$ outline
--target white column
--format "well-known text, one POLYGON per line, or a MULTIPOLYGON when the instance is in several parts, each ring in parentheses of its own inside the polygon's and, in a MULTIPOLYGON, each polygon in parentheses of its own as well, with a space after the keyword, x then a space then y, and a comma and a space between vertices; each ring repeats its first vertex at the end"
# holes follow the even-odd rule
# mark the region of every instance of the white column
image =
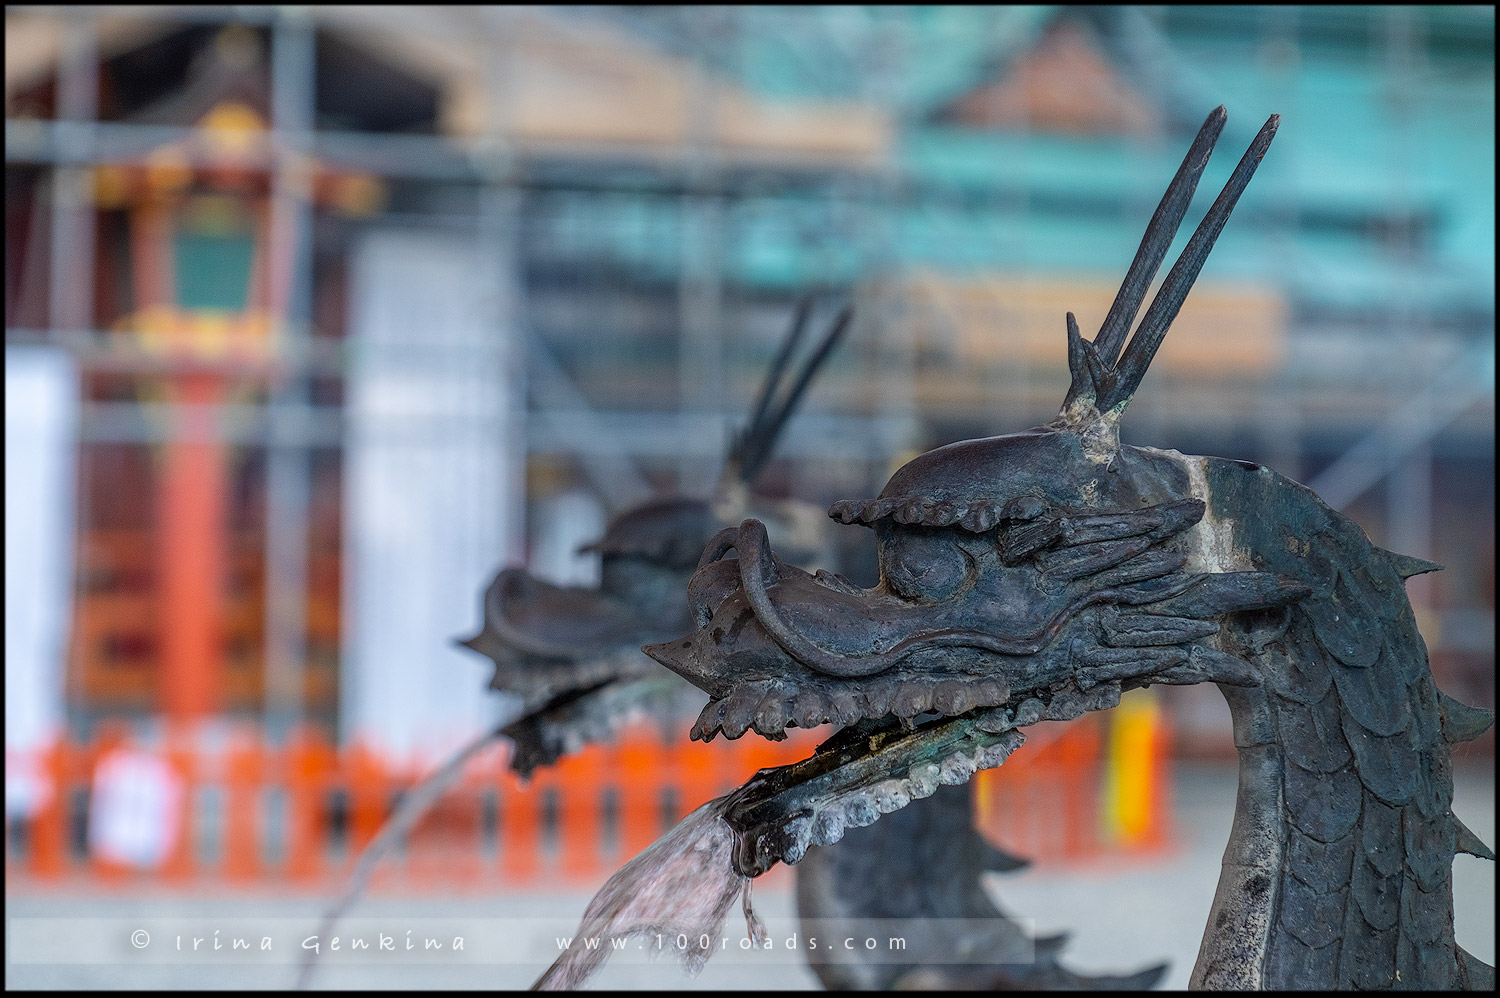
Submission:
POLYGON ((62 733, 64 676, 73 597, 76 456, 79 377, 72 359, 63 351, 45 347, 5 347, 5 675, 6 813, 29 814, 48 792, 38 768, 26 762, 30 754, 48 745, 62 733))
POLYGON ((342 730, 345 741, 361 741, 394 756, 434 757, 477 735, 498 716, 499 701, 486 690, 489 664, 453 641, 478 631, 482 591, 498 568, 518 558, 511 541, 521 517, 524 459, 503 431, 510 403, 503 359, 508 355, 504 282, 514 273, 494 248, 480 247, 473 235, 434 231, 376 230, 361 239, 351 258, 350 364, 346 384, 347 425, 344 491, 344 640, 341 683, 342 730))
POLYGON ((579 552, 579 548, 598 540, 603 534, 607 525, 604 509, 596 496, 582 489, 572 489, 548 498, 534 508, 535 528, 528 564, 531 573, 541 579, 560 585, 596 586, 600 582, 601 560, 598 554, 579 552))

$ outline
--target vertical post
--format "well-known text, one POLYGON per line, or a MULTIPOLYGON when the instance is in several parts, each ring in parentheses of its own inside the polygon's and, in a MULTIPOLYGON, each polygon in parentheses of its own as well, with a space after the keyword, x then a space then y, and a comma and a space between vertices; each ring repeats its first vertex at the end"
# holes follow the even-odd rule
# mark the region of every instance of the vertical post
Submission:
POLYGON ((622 861, 627 861, 651 844, 661 832, 656 805, 665 767, 668 762, 655 735, 636 728, 623 733, 615 752, 619 777, 617 788, 619 803, 619 835, 622 861))
MULTIPOLYGON (((680 424, 702 434, 716 427, 719 440, 726 436, 723 397, 723 256, 724 194, 716 189, 721 178, 717 89, 715 80, 695 61, 690 61, 687 80, 687 117, 683 156, 683 184, 680 231, 678 388, 680 424)), ((710 488, 718 469, 687 453, 678 465, 678 486, 684 493, 701 494, 710 488)), ((710 8, 688 8, 684 13, 692 19, 697 54, 715 51, 708 36, 710 8)))
POLYGON ((615 750, 611 746, 591 745, 579 753, 565 757, 557 762, 559 875, 565 880, 573 882, 585 881, 596 875, 601 865, 600 841, 602 836, 601 801, 605 758, 615 750))
POLYGON ((1151 764, 1153 773, 1152 784, 1155 789, 1148 828, 1140 843, 1143 850, 1157 850, 1165 848, 1171 841, 1173 834, 1173 805, 1172 716, 1169 711, 1160 711, 1153 734, 1151 764))
POLYGON ((311 189, 310 160, 314 102, 314 31, 307 15, 292 7, 281 7, 273 23, 271 52, 272 158, 270 241, 271 305, 278 366, 269 390, 266 476, 265 723, 269 738, 280 739, 302 720, 306 646, 310 471, 308 446, 297 425, 307 402, 307 368, 310 358, 310 306, 312 290, 311 189))
POLYGON ((369 746, 355 745, 342 750, 349 786, 349 815, 348 852, 352 863, 373 841, 386 817, 386 801, 388 793, 388 781, 380 759, 369 746))
MULTIPOLYGON (((679 296, 681 323, 678 366, 681 427, 693 426, 695 433, 716 433, 715 439, 724 440, 726 432, 723 359, 723 231, 726 196, 703 188, 710 184, 704 172, 689 168, 689 191, 684 195, 681 234, 681 274, 679 296)), ((679 488, 686 493, 701 494, 711 489, 719 468, 688 452, 679 465, 679 488)))
POLYGON ((522 885, 534 880, 538 872, 541 841, 539 800, 545 785, 549 785, 548 773, 540 771, 527 784, 507 767, 500 770, 500 848, 499 863, 503 881, 513 885, 522 885))
POLYGON ((59 150, 64 161, 73 160, 81 165, 57 165, 53 172, 53 210, 51 222, 51 266, 49 322, 53 330, 78 331, 93 329, 94 251, 95 222, 92 179, 93 125, 97 115, 99 61, 94 23, 95 15, 86 10, 65 11, 58 75, 56 109, 59 150))
POLYGON ((690 812, 723 792, 718 782, 714 758, 705 745, 688 742, 678 742, 675 751, 675 765, 680 773, 681 803, 684 810, 690 812))
MULTIPOLYGON (((1302 365, 1286 362, 1270 376, 1255 418, 1260 431, 1263 464, 1296 481, 1301 481, 1305 404, 1302 365)), ((1289 143, 1269 165, 1262 164, 1259 184, 1276 192, 1265 199, 1275 224, 1268 239, 1278 284, 1285 289, 1294 286, 1297 275, 1292 272, 1298 258, 1294 248, 1300 226, 1297 180, 1296 146, 1289 143)), ((1260 61, 1265 78, 1264 84, 1271 106, 1290 109, 1297 106, 1300 10, 1297 6, 1263 7, 1265 24, 1264 53, 1260 61)))
POLYGON ((68 867, 68 846, 67 809, 72 788, 70 759, 76 750, 67 738, 59 738, 41 755, 43 771, 51 791, 31 818, 28 834, 29 872, 40 878, 60 877, 68 867))
POLYGON ((163 755, 171 769, 181 781, 182 789, 177 839, 161 868, 161 875, 166 881, 178 883, 192 879, 201 872, 198 863, 197 845, 199 788, 197 763, 199 756, 198 747, 185 731, 168 730, 163 755))
POLYGON ((493 334, 492 351, 479 362, 497 366, 499 381, 507 386, 507 403, 490 438, 501 452, 520 456, 516 462, 500 461, 502 479, 496 493, 506 500, 496 505, 501 550, 494 552, 496 559, 512 560, 525 550, 526 471, 528 454, 528 343, 529 318, 526 307, 525 260, 521 234, 524 217, 523 191, 518 183, 518 155, 515 132, 515 100, 519 85, 517 62, 527 21, 511 8, 493 7, 485 9, 493 26, 489 41, 494 57, 482 60, 487 106, 485 142, 490 156, 481 162, 485 173, 480 191, 479 232, 493 282, 491 313, 487 315, 493 334))
MULTIPOLYGON (((1394 469, 1387 483, 1386 547, 1403 554, 1423 558, 1431 557, 1433 451, 1429 440, 1413 450, 1394 469)), ((1417 124, 1413 112, 1420 99, 1418 89, 1424 76, 1418 63, 1424 53, 1420 19, 1411 8, 1390 7, 1386 11, 1386 41, 1393 115, 1398 119, 1398 134, 1411 135, 1417 124)), ((1412 346, 1410 356, 1421 356, 1420 344, 1426 339, 1423 311, 1414 301, 1413 281, 1419 251, 1415 229, 1398 227, 1394 250, 1405 266, 1402 292, 1393 319, 1399 334, 1412 346)), ((1421 144, 1416 142, 1396 142, 1392 149, 1398 217, 1408 225, 1414 215, 1412 191, 1413 158, 1421 144)), ((1431 576, 1419 576, 1408 580, 1406 591, 1415 611, 1421 614, 1430 607, 1431 576)), ((1409 404, 1419 407, 1411 415, 1425 423, 1431 419, 1432 392, 1420 391, 1409 404)))
MULTIPOLYGON (((909 435, 916 433, 919 402, 917 395, 918 361, 910 331, 912 316, 908 293, 896 282, 882 281, 868 298, 877 341, 868 354, 868 382, 876 387, 874 396, 880 414, 895 417, 908 436, 890 449, 897 453, 915 448, 919 443, 909 435)), ((895 159, 872 165, 865 185, 860 229, 866 234, 861 270, 875 275, 900 273, 895 243, 896 221, 901 211, 892 207, 907 203, 905 178, 895 159)), ((901 108, 899 93, 906 70, 905 54, 893 30, 879 30, 872 50, 870 72, 865 76, 863 92, 876 106, 889 109, 901 108)), ((869 487, 878 490, 893 470, 888 453, 881 453, 867 468, 869 487)), ((857 314, 856 327, 864 324, 857 314)))
POLYGON ((324 871, 323 857, 326 840, 326 817, 324 799, 332 769, 333 751, 318 729, 303 725, 290 734, 279 756, 286 794, 287 843, 286 876, 293 881, 315 881, 324 871))
POLYGON ((524 305, 524 271, 519 236, 522 214, 522 193, 507 181, 509 171, 492 179, 480 189, 479 240, 488 273, 492 280, 486 321, 493 335, 483 355, 470 360, 498 370, 495 382, 505 386, 505 405, 496 412, 487 414, 484 422, 469 429, 502 454, 519 455, 519 460, 498 462, 501 481, 496 484, 496 494, 504 499, 492 508, 500 520, 494 533, 499 540, 498 550, 485 553, 498 564, 511 562, 525 550, 525 509, 527 434, 527 361, 523 325, 527 320, 524 305))
MULTIPOLYGON (((48 322, 54 333, 93 330, 93 315, 95 221, 92 167, 86 164, 93 154, 93 124, 97 117, 99 59, 95 27, 96 15, 87 9, 61 11, 63 37, 58 68, 56 113, 61 159, 73 158, 80 166, 53 166, 51 199, 48 322)), ((81 491, 77 503, 77 526, 81 528, 87 504, 81 491)), ((77 560, 80 539, 76 536, 63 557, 77 560)), ((81 473, 87 474, 88 462, 79 460, 81 473)), ((52 784, 60 794, 61 784, 52 784)), ((56 668, 67 669, 65 662, 56 668)))
POLYGON ((157 507, 160 575, 162 708, 173 728, 188 728, 215 710, 222 646, 225 510, 225 447, 216 438, 214 408, 222 399, 223 377, 216 372, 195 370, 173 377, 174 411, 171 435, 162 452, 157 507))
POLYGON ((223 877, 230 883, 254 881, 261 871, 261 846, 260 793, 266 774, 263 740, 252 738, 231 746, 227 752, 225 783, 223 877))

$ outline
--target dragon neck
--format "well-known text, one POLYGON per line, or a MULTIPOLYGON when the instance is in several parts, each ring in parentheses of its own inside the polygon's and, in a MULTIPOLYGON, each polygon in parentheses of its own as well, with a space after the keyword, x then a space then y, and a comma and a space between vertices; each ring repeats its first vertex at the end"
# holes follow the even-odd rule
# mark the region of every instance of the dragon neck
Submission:
POLYGON ((1277 742, 1265 740, 1264 733, 1276 729, 1268 692, 1262 688, 1220 687, 1231 709, 1235 742, 1239 758, 1239 780, 1231 835, 1223 859, 1221 874, 1190 983, 1193 989, 1265 989, 1265 956, 1269 949, 1278 901, 1277 895, 1289 836, 1283 797, 1284 756, 1277 742))
POLYGON ((1221 649, 1253 664, 1260 680, 1255 686, 1220 687, 1230 707, 1240 766, 1236 810, 1220 880, 1189 986, 1205 988, 1455 988, 1471 983, 1473 961, 1457 947, 1453 933, 1452 859, 1468 833, 1452 814, 1451 741, 1460 740, 1449 719, 1451 701, 1438 693, 1402 579, 1417 567, 1374 546, 1354 523, 1329 508, 1307 489, 1254 464, 1173 455, 1187 471, 1189 491, 1207 505, 1204 519, 1187 539, 1190 570, 1209 572, 1272 571, 1308 584, 1314 594, 1286 610, 1228 619, 1217 637, 1221 649))

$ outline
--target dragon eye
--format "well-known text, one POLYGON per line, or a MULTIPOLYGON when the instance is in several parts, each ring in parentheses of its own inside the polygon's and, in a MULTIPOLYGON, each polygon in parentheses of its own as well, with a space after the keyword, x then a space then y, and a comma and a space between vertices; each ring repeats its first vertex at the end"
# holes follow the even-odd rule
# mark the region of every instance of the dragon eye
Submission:
POLYGON ((936 601, 951 597, 972 575, 973 558, 959 543, 951 531, 920 528, 899 528, 885 535, 880 546, 881 572, 890 589, 898 595, 909 600, 936 601))

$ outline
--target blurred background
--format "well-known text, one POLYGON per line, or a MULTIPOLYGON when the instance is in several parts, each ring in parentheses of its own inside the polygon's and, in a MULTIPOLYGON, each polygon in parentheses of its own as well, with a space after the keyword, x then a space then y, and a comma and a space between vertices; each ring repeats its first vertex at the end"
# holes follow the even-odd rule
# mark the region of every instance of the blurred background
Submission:
MULTIPOLYGON (((271 768, 339 774, 357 749, 388 773, 422 767, 493 722, 504 705, 484 688, 489 664, 452 642, 479 629, 481 589, 507 563, 561 583, 597 579, 597 557, 576 554, 618 510, 662 491, 708 492, 801 294, 856 302, 855 326, 788 430, 761 488, 819 503, 874 495, 900 462, 939 443, 1033 426, 1053 416, 1067 386, 1063 312, 1096 330, 1160 195, 1206 112, 1223 102, 1231 118, 1202 190, 1215 192, 1267 114, 1283 125, 1124 421, 1124 441, 1260 462, 1311 487, 1385 547, 1446 566, 1408 584, 1440 687, 1467 703, 1494 706, 1494 13, 1491 7, 48 7, 19 5, 6 9, 6 867, 94 881, 102 870, 197 872, 192 850, 234 854, 241 820, 277 828, 283 855, 333 835, 335 852, 373 831, 352 790, 290 783, 234 812, 234 772, 258 794, 271 768)), ((1088 742, 1101 764, 1146 744, 1099 786, 1155 786, 1149 842, 1171 838, 1171 759, 1231 759, 1228 712, 1214 689, 1163 691, 1146 742, 1113 732, 1088 742)), ((566 772, 542 809, 557 824, 566 772)), ((1484 767, 1493 735, 1458 762, 1484 767)), ((1201 191, 1177 247, 1212 199, 1201 191)))

